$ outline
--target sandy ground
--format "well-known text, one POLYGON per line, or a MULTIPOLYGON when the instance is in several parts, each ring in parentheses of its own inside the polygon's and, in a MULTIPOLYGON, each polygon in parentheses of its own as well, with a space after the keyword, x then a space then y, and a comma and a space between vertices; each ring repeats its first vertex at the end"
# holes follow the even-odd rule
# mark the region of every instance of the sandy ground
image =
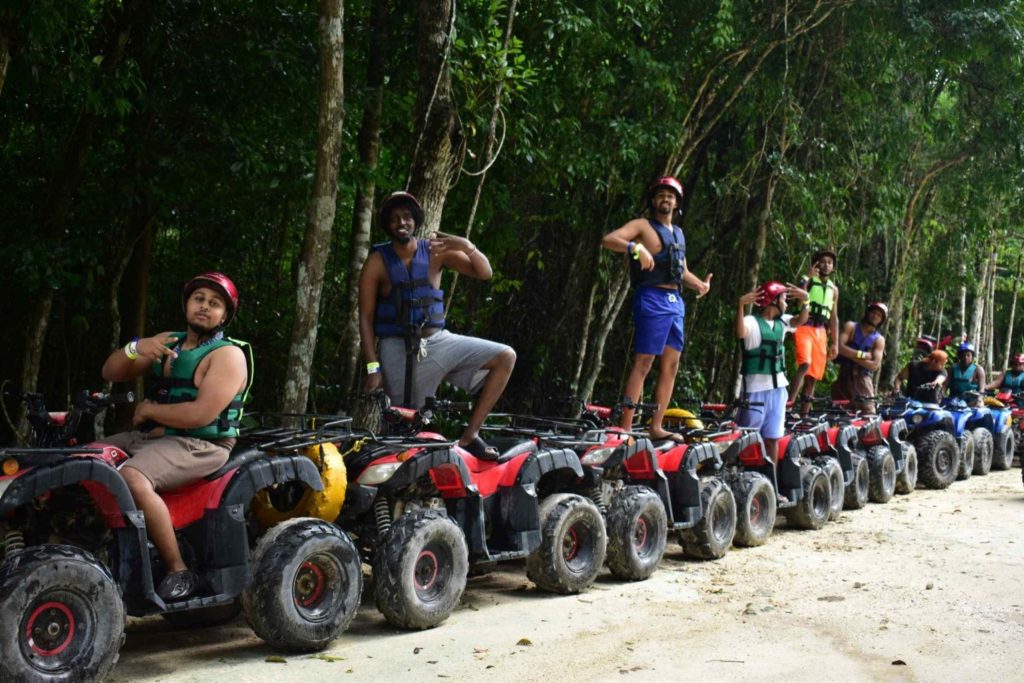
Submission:
POLYGON ((534 590, 520 565, 509 564, 490 574, 471 578, 461 606, 442 626, 425 632, 402 632, 388 626, 367 599, 352 627, 322 655, 287 656, 284 662, 266 661, 275 654, 252 634, 242 618, 222 628, 189 631, 176 629, 159 618, 132 621, 112 681, 299 681, 363 679, 424 681, 448 678, 529 681, 645 681, 696 675, 714 680, 850 680, 997 681, 1024 680, 1019 648, 1024 635, 1024 489, 1019 468, 957 483, 945 491, 922 490, 849 513, 815 533, 788 529, 781 519, 767 546, 734 550, 717 562, 689 561, 672 541, 660 570, 644 583, 620 583, 604 573, 593 588, 581 596, 554 596, 534 590))

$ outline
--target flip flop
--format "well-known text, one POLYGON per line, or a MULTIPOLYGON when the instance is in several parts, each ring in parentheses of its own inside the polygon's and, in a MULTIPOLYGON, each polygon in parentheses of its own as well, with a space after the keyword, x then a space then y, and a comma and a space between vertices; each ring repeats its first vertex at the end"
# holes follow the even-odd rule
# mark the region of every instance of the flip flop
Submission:
POLYGON ((495 448, 487 445, 479 435, 471 440, 468 444, 459 443, 459 446, 477 458, 483 460, 497 460, 500 456, 499 451, 495 448))
POLYGON ((648 433, 649 436, 652 440, 657 441, 668 440, 678 444, 685 443, 685 437, 677 433, 671 432, 666 432, 665 434, 658 436, 648 433))

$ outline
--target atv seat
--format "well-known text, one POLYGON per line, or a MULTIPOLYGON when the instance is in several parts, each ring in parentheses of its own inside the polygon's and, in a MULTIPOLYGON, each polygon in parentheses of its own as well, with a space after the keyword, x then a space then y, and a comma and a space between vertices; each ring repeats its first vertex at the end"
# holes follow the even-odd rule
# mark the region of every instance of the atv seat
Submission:
POLYGON ((520 455, 527 453, 534 453, 538 450, 537 445, 534 441, 525 439, 521 437, 492 437, 489 442, 491 446, 497 449, 501 454, 496 460, 497 463, 504 463, 520 455))
POLYGON ((215 480, 223 476, 232 470, 240 467, 247 463, 259 458, 265 457, 267 455, 258 449, 250 446, 235 447, 231 452, 227 461, 217 470, 204 478, 207 480, 215 480))

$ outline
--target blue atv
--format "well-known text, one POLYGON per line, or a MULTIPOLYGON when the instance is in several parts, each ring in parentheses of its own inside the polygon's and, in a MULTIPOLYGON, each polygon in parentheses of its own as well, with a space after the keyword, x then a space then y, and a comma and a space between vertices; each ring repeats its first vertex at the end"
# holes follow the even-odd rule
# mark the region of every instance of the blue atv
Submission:
POLYGON ((951 397, 943 400, 943 407, 952 414, 954 422, 954 432, 960 449, 961 457, 956 480, 964 480, 975 474, 986 474, 991 467, 992 455, 992 441, 991 434, 982 428, 975 429, 971 423, 976 414, 976 410, 987 412, 987 408, 974 409, 964 399, 951 397))
MULTIPOLYGON (((1007 408, 987 406, 980 402, 981 395, 977 392, 967 392, 962 399, 949 399, 947 403, 950 409, 967 413, 967 429, 973 433, 975 442, 975 460, 973 466, 973 474, 986 475, 991 469, 1005 470, 1010 468, 1014 454, 1015 440, 1012 427, 1012 412, 1007 408)), ((967 478, 968 474, 959 478, 967 478)))
POLYGON ((908 432, 904 438, 910 441, 916 449, 918 464, 918 481, 929 488, 944 489, 951 485, 958 476, 962 454, 973 459, 974 443, 972 435, 960 442, 958 437, 964 434, 967 415, 956 416, 936 403, 899 397, 892 405, 884 407, 881 412, 885 419, 904 419, 908 432))

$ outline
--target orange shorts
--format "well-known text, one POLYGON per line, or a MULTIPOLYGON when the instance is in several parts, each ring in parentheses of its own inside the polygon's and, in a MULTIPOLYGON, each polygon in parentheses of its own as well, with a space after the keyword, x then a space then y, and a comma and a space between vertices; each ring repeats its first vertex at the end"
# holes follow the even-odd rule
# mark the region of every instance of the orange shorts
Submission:
POLYGON ((806 364, 810 366, 805 376, 819 380, 823 378, 828 354, 828 333, 827 328, 807 325, 800 325, 793 334, 795 345, 795 354, 797 367, 806 364))

